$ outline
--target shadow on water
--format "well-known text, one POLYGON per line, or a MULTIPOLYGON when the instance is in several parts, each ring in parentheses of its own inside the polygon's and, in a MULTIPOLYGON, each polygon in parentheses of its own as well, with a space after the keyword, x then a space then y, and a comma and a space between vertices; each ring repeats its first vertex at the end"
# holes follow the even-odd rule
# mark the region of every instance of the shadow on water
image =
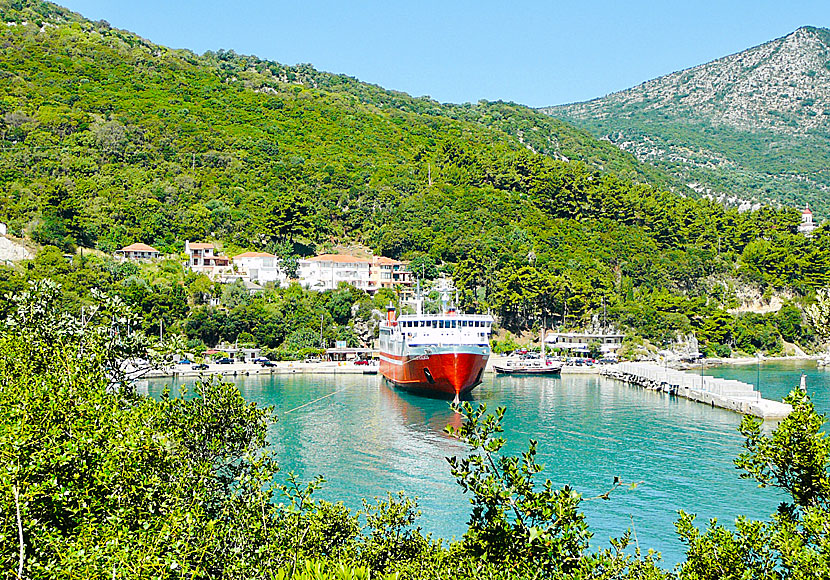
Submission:
MULTIPOLYGON (((470 396, 471 404, 486 403, 490 409, 506 406, 505 431, 507 453, 524 452, 529 438, 538 440, 538 459, 545 467, 543 475, 559 486, 571 484, 588 498, 608 491, 615 475, 627 482, 643 481, 635 491, 615 491, 610 501, 590 501, 583 503, 594 536, 592 546, 605 546, 609 537, 620 535, 634 523, 641 547, 662 551, 666 567, 682 559, 682 545, 675 539, 674 526, 679 508, 698 514, 700 523, 714 517, 728 523, 741 513, 756 519, 767 519, 781 499, 775 492, 740 479, 732 461, 741 452, 740 415, 655 392, 646 391, 592 375, 566 375, 562 377, 489 377, 470 396)), ((449 473, 446 457, 465 453, 465 447, 443 431, 449 423, 459 427, 461 418, 450 409, 448 400, 426 398, 390 387, 380 376, 314 376, 297 374, 236 377, 236 382, 247 400, 273 406, 278 421, 269 428, 269 441, 284 472, 291 470, 307 480, 321 473, 327 480, 318 497, 341 502, 351 508, 361 507, 361 500, 400 490, 419 499, 422 528, 446 539, 465 533, 471 505, 449 473)), ((797 385, 801 367, 770 365, 762 391, 767 396, 788 391, 788 385, 797 385)), ((814 390, 818 409, 826 410, 830 374, 812 369, 808 369, 808 389, 814 390)), ((757 371, 752 369, 717 369, 734 379, 757 371)), ((150 381, 148 393, 158 397, 165 381, 150 381)))

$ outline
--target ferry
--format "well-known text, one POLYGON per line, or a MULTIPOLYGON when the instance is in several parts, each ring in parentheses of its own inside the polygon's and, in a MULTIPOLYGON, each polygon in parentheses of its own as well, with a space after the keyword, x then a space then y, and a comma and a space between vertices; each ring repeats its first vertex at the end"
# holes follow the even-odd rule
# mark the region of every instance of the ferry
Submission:
POLYGON ((379 337, 380 373, 393 384, 401 388, 435 396, 453 397, 456 402, 480 383, 490 354, 490 337, 492 330, 493 318, 488 315, 459 314, 452 308, 441 314, 420 314, 395 316, 395 307, 390 305, 387 309, 387 319, 381 323, 379 337))

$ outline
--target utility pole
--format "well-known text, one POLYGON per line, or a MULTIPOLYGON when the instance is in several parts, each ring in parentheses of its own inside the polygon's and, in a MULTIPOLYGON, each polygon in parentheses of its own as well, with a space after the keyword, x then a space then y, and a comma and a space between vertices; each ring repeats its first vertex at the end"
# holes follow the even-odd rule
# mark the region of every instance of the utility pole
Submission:
POLYGON ((324 348, 323 335, 323 326, 324 314, 321 314, 320 338, 320 342, 321 348, 324 348))
POLYGON ((433 184, 431 176, 431 165, 432 164, 428 163, 428 182, 429 186, 432 186, 433 184))

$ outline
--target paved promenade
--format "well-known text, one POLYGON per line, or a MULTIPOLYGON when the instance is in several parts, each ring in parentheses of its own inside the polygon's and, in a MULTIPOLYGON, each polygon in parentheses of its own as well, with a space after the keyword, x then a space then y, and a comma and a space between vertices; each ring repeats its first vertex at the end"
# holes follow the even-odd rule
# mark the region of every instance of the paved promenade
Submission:
POLYGON ((786 417, 792 410, 791 406, 782 402, 763 399, 760 392, 754 390, 753 385, 737 381, 695 374, 648 363, 621 363, 614 365, 609 365, 601 368, 600 373, 606 376, 649 389, 672 394, 705 404, 765 419, 780 419, 786 417))

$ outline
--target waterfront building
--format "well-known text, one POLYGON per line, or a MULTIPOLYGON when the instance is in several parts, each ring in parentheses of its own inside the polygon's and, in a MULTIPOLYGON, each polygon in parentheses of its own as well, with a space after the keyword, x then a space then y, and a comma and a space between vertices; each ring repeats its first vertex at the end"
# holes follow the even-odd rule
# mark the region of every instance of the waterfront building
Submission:
POLYGON ((798 232, 803 234, 808 237, 812 236, 812 232, 819 226, 813 221, 813 215, 807 203, 805 207, 802 211, 801 218, 801 222, 798 226, 798 232))
POLYGON ((185 252, 188 256, 188 268, 195 272, 199 272, 204 273, 211 277, 219 274, 228 267, 230 261, 227 257, 218 255, 214 244, 208 243, 195 242, 185 241, 185 252))
POLYGON ((398 288, 403 299, 407 299, 411 297, 415 281, 412 273, 408 268, 408 263, 382 256, 377 256, 372 258, 370 269, 370 280, 373 292, 383 288, 394 289, 398 288))
POLYGON ((549 332, 545 338, 546 348, 560 350, 568 356, 588 358, 591 343, 599 343, 601 351, 603 356, 613 355, 621 347, 624 334, 613 332, 594 333, 584 332, 549 332))
POLYGON ((334 254, 325 254, 300 260, 298 264, 298 270, 300 283, 304 288, 317 291, 336 289, 340 283, 344 282, 364 291, 373 292, 377 288, 372 284, 371 275, 371 260, 348 255, 334 254))
POLYGON ((249 363, 254 361, 260 357, 262 349, 258 347, 252 347, 240 346, 237 344, 226 344, 218 344, 215 348, 207 350, 203 354, 207 356, 211 356, 220 355, 228 357, 235 360, 249 363))
POLYGON ((263 252, 246 252, 233 257, 232 261, 236 270, 249 280, 256 283, 261 284, 269 282, 274 282, 281 286, 288 286, 288 278, 281 266, 280 261, 275 255, 263 252))
POLYGON ((159 251, 151 246, 141 243, 134 243, 115 252, 115 255, 122 260, 149 260, 158 259, 160 255, 159 251))

